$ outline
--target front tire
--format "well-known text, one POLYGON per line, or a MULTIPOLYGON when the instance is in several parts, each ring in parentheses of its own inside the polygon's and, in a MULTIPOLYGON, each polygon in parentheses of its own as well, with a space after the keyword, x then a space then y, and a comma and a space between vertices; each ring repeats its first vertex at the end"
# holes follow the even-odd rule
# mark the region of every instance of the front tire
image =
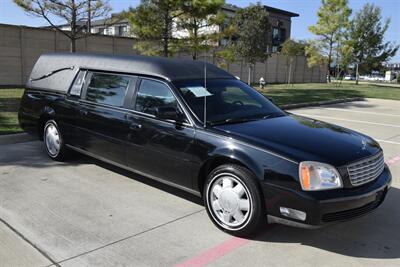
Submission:
POLYGON ((49 157, 54 160, 59 161, 63 161, 67 155, 68 153, 67 149, 65 146, 65 144, 60 131, 59 130, 57 123, 53 120, 48 120, 50 121, 47 121, 44 127, 43 138, 46 151, 49 157))
POLYGON ((263 203, 263 198, 253 174, 247 169, 239 165, 227 164, 218 167, 211 172, 208 177, 204 189, 204 202, 208 215, 215 225, 222 230, 230 234, 238 236, 247 236, 253 233, 266 223, 266 219, 265 207, 263 203))

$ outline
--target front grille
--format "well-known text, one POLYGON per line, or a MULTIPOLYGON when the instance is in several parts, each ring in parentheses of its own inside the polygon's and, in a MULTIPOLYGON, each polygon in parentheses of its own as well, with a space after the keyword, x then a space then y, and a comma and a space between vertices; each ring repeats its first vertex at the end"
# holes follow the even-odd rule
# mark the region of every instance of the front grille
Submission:
POLYGON ((386 193, 386 190, 381 190, 383 191, 378 192, 375 200, 361 207, 349 210, 332 213, 329 213, 322 215, 322 220, 323 222, 327 222, 342 221, 347 220, 361 216, 373 210, 379 206, 383 201, 385 197, 386 193))
POLYGON ((347 168, 351 183, 354 186, 358 186, 369 182, 377 178, 382 172, 384 168, 384 160, 383 153, 381 152, 373 156, 351 164, 347 166, 347 168))

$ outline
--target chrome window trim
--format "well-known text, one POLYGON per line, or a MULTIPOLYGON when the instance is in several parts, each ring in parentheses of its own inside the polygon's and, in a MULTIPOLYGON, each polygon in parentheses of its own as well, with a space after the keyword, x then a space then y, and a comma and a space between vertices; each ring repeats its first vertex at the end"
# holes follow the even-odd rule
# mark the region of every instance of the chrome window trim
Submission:
MULTIPOLYGON (((121 107, 117 107, 109 105, 96 103, 90 102, 92 101, 82 100, 83 99, 76 101, 67 99, 68 101, 81 103, 91 105, 97 107, 108 108, 106 109, 117 110, 123 112, 133 113, 134 114, 142 117, 145 118, 156 120, 161 122, 170 124, 175 125, 176 123, 175 121, 169 120, 164 120, 160 119, 153 115, 144 113, 126 108, 121 107)), ((182 125, 188 127, 192 128, 193 125, 185 123, 182 123, 182 125)))
MULTIPOLYGON (((87 79, 89 75, 92 75, 94 73, 101 73, 113 75, 117 75, 130 77, 131 81, 128 85, 124 98, 126 98, 126 95, 132 85, 135 95, 137 91, 136 85, 131 84, 133 78, 137 78, 136 82, 140 79, 144 79, 153 80, 165 84, 173 94, 189 123, 183 123, 180 125, 187 127, 193 128, 193 123, 191 119, 188 115, 186 110, 170 85, 164 81, 156 78, 152 78, 140 76, 140 74, 128 74, 124 73, 110 72, 99 70, 93 70, 86 68, 80 68, 78 72, 82 71, 86 71, 85 79, 87 79)), ((67 98, 64 100, 76 103, 82 103, 90 105, 95 106, 132 113, 140 116, 143 118, 147 118, 174 125, 176 124, 176 121, 170 120, 164 120, 157 117, 153 115, 134 110, 133 108, 120 107, 102 103, 98 103, 87 100, 83 98, 82 93, 84 91, 86 99, 86 94, 89 83, 85 84, 87 80, 82 86, 81 96, 76 100, 67 98)), ((67 95, 69 96, 69 90, 67 95)), ((75 81, 76 76, 73 80, 75 81)))

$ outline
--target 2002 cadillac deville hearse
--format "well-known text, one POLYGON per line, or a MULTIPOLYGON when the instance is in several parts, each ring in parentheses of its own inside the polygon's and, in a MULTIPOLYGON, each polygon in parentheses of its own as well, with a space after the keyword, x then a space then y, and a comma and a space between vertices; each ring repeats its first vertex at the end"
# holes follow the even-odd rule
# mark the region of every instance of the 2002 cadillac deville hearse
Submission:
POLYGON ((22 99, 19 117, 22 128, 44 140, 45 149, 52 159, 62 160, 71 149, 204 197, 205 206, 210 218, 220 229, 235 235, 248 235, 266 222, 279 223, 312 228, 357 217, 377 208, 384 199, 391 182, 391 174, 384 162, 383 153, 378 143, 369 137, 345 128, 284 112, 253 89, 230 74, 210 64, 195 61, 133 56, 115 56, 56 53, 41 56, 34 67, 22 99))

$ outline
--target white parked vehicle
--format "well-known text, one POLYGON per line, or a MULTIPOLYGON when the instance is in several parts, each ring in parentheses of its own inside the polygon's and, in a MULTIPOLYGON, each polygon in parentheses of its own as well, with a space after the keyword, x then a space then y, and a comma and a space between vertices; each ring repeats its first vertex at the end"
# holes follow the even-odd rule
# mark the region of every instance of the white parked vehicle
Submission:
POLYGON ((356 79, 355 76, 349 75, 345 75, 344 78, 344 80, 355 80, 356 79))

